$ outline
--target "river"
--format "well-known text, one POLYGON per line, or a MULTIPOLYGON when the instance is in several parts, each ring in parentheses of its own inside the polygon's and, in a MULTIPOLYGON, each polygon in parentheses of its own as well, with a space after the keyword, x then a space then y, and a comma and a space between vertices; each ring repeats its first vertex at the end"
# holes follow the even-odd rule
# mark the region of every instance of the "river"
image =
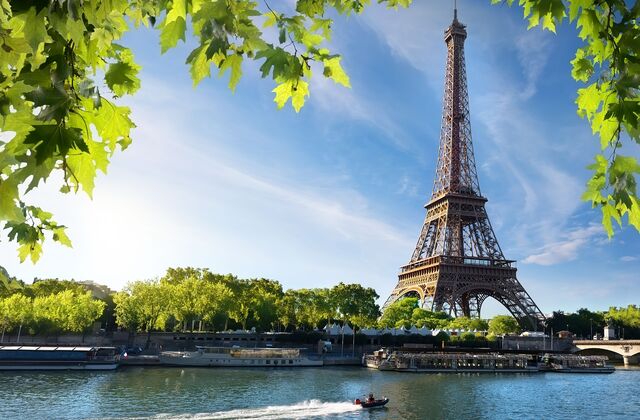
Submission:
POLYGON ((114 372, 0 372, 0 419, 63 419, 132 418, 175 419, 481 419, 543 419, 640 418, 640 370, 618 370, 612 374, 424 374, 387 372, 354 368, 237 369, 227 368, 145 368, 127 367, 114 372), (369 411, 352 404, 352 399, 370 392, 391 398, 387 408, 369 411))

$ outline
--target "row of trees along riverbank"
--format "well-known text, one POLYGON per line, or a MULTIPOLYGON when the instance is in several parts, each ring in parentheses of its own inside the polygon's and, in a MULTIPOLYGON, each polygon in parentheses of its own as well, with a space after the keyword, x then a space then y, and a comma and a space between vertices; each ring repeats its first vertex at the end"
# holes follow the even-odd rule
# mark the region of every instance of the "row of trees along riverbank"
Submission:
MULTIPOLYGON (((112 292, 108 288, 89 282, 80 283, 66 280, 37 280, 31 285, 11 277, 0 266, 0 331, 7 332, 47 335, 69 332, 78 333, 87 332, 97 320, 106 331, 120 327, 131 332, 174 331, 216 331, 241 328, 246 329, 286 331, 311 331, 332 322, 347 323, 358 328, 369 327, 407 327, 414 325, 431 329, 459 329, 469 331, 488 331, 490 336, 519 332, 513 317, 500 315, 488 320, 464 318, 452 318, 441 312, 433 312, 420 308, 416 298, 406 298, 391 305, 379 319, 380 309, 376 302, 379 297, 375 290, 356 284, 339 284, 330 288, 298 289, 284 290, 279 282, 266 279, 241 279, 231 274, 223 275, 213 273, 206 269, 184 268, 169 268, 163 278, 131 282, 121 292, 112 292)), ((574 313, 554 312, 547 325, 557 331, 567 329, 580 337, 589 337, 601 330, 609 319, 624 333, 624 338, 640 338, 640 309, 633 304, 625 308, 611 308, 607 311, 596 313, 583 308, 574 313)))

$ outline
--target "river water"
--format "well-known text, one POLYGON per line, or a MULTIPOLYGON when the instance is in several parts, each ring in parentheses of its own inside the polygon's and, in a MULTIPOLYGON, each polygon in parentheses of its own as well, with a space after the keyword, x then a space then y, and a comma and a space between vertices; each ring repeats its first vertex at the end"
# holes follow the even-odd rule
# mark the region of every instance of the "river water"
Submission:
POLYGON ((482 419, 537 419, 640 418, 640 370, 619 370, 611 374, 424 374, 385 372, 355 368, 234 369, 230 368, 143 368, 127 367, 114 372, 0 372, 0 418, 23 419, 147 418, 158 419, 482 419), (371 391, 391 398, 387 408, 368 411, 353 405, 350 401, 371 391))

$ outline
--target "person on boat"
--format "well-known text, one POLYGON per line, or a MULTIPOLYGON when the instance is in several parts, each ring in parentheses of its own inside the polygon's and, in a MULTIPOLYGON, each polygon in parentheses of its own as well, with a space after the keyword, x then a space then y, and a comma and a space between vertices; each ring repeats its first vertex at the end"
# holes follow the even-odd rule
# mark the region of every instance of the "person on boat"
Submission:
POLYGON ((375 400, 373 393, 370 393, 368 397, 367 402, 370 403, 374 402, 375 400))

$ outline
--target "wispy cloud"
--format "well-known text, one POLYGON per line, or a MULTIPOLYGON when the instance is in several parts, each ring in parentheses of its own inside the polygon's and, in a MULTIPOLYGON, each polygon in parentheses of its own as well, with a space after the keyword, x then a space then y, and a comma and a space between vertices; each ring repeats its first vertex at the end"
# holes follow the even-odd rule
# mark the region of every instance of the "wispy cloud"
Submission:
POLYGON ((552 265, 574 260, 578 257, 581 250, 588 245, 593 243, 594 239, 601 237, 604 235, 601 225, 591 225, 585 228, 580 228, 568 231, 562 235, 562 240, 547 244, 535 253, 526 257, 522 262, 543 265, 552 265))
POLYGON ((629 262, 638 261, 640 258, 636 256, 622 256, 621 258, 620 256, 620 261, 625 262, 629 262))
POLYGON ((538 80, 547 64, 550 54, 550 50, 549 34, 541 31, 527 31, 517 36, 515 43, 518 58, 525 80, 525 85, 520 94, 521 99, 528 99, 536 93, 538 80))

